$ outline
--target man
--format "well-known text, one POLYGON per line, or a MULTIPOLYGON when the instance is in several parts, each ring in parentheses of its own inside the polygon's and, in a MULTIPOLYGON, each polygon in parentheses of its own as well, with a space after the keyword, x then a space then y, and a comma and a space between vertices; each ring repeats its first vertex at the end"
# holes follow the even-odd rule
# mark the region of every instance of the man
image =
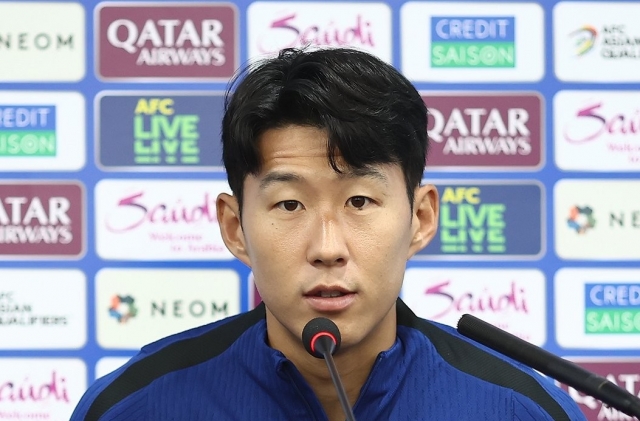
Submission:
POLYGON ((335 321, 342 334, 342 346, 334 358, 357 420, 574 420, 583 418, 572 400, 548 380, 461 337, 454 329, 419 319, 398 299, 407 261, 430 242, 436 231, 439 201, 434 185, 420 185, 427 151, 427 110, 413 86, 391 66, 366 53, 342 49, 308 51, 284 50, 278 57, 256 64, 235 81, 234 92, 227 104, 222 131, 223 157, 233 195, 221 194, 217 200, 218 219, 225 244, 234 255, 252 269, 263 304, 251 312, 169 337, 147 346, 125 366, 95 383, 82 400, 71 420, 99 421, 116 420, 342 420, 346 419, 324 362, 307 353, 300 338, 306 322, 321 315, 335 321))

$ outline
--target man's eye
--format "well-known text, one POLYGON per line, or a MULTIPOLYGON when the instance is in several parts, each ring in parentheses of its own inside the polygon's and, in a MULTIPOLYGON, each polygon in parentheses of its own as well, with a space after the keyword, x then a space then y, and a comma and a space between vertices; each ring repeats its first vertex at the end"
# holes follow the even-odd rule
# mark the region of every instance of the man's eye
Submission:
POLYGON ((362 196, 353 196, 355 197, 351 197, 348 201, 349 204, 354 207, 359 209, 363 207, 369 203, 370 199, 366 197, 362 196))
POLYGON ((278 203, 277 206, 279 208, 286 211, 291 212, 302 209, 302 205, 299 201, 293 200, 287 200, 278 203))

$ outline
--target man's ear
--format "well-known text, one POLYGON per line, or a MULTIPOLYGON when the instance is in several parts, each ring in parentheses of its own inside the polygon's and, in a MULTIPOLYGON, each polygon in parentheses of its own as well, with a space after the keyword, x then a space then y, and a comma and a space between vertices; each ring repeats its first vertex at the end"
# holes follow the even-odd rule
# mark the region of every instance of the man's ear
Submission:
POLYGON ((436 187, 431 184, 416 187, 414 198, 412 221, 412 237, 407 260, 428 245, 435 235, 437 230, 439 213, 439 196, 436 187))
POLYGON ((244 234, 241 223, 241 219, 238 202, 236 197, 225 193, 220 193, 217 198, 216 203, 216 212, 222 238, 226 246, 233 255, 248 266, 251 267, 250 260, 247 252, 244 234))

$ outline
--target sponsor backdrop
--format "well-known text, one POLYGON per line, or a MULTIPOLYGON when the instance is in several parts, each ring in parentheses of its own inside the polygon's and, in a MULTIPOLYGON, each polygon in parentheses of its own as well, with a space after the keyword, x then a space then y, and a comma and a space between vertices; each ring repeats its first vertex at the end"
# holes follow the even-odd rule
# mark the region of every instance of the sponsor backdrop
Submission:
MULTIPOLYGON (((229 188, 221 164, 220 125, 227 82, 241 64, 290 46, 349 46, 366 50, 397 67, 417 86, 431 112, 428 131, 433 142, 424 181, 436 184, 441 196, 440 228, 434 242, 409 262, 402 296, 417 314, 453 326, 463 313, 471 313, 552 352, 572 359, 638 395, 640 391, 640 44, 640 1, 350 1, 126 2, 128 1, 0 1, 0 123, 0 418, 65 420, 89 383, 121 365, 142 346, 161 337, 253 308, 259 300, 250 271, 226 251, 217 228, 215 197, 229 188)), ((569 389, 591 421, 624 419, 614 410, 569 389)))

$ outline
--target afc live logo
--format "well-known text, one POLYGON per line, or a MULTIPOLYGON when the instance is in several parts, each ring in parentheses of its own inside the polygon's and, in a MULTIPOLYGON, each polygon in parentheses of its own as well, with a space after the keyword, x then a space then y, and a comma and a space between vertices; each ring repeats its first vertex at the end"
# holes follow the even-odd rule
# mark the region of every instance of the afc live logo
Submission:
POLYGON ((193 81, 228 80, 239 65, 238 52, 238 13, 234 4, 178 3, 162 3, 100 4, 96 10, 97 46, 97 71, 100 78, 107 80, 151 80, 166 81, 183 79, 193 81))
POLYGON ((148 92, 113 91, 103 93, 96 98, 96 106, 100 118, 96 128, 97 164, 105 170, 131 169, 141 171, 177 171, 209 169, 221 169, 222 154, 219 129, 222 119, 224 98, 222 93, 148 92))
POLYGON ((462 182, 437 184, 440 200, 439 231, 430 244, 416 255, 416 258, 433 259, 443 259, 472 258, 490 255, 494 258, 510 259, 517 256, 535 258, 539 257, 544 251, 543 231, 543 199, 542 186, 536 182, 494 184, 488 181, 480 181, 469 185, 462 182))

